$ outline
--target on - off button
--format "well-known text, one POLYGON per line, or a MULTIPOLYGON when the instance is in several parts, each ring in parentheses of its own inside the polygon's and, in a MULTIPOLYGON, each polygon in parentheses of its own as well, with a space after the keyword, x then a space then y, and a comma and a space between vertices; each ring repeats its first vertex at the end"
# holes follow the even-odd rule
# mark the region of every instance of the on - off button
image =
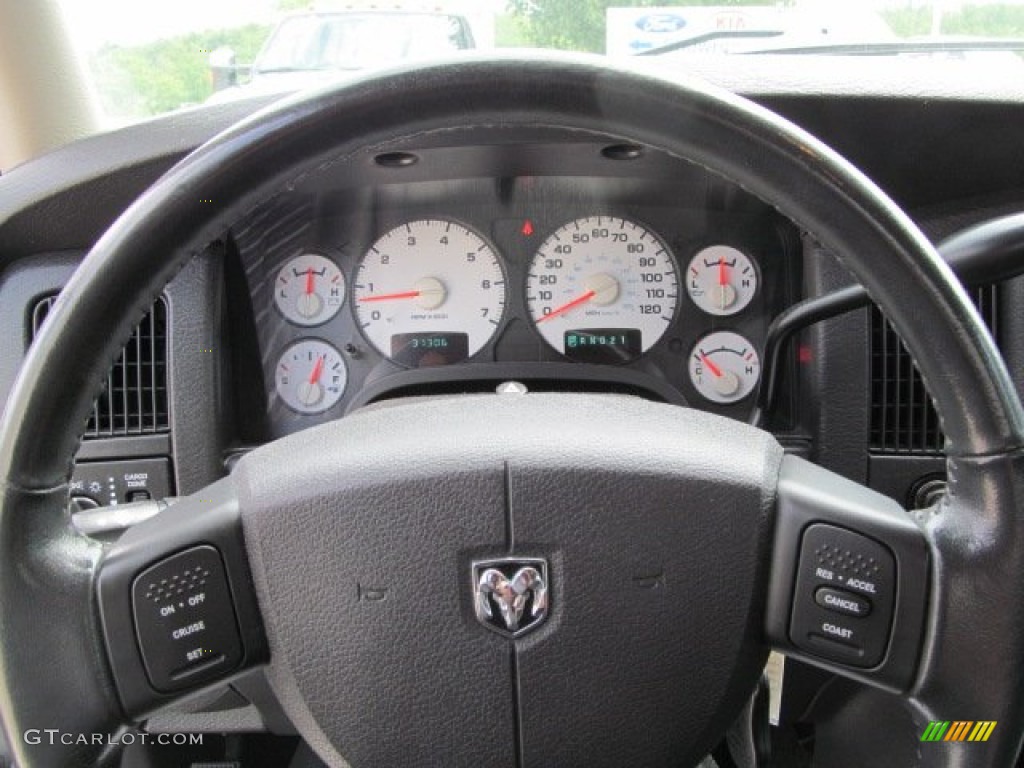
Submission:
POLYGON ((858 595, 848 592, 827 587, 821 587, 815 591, 815 602, 819 605, 828 610, 854 617, 865 617, 871 612, 872 606, 869 600, 858 595))

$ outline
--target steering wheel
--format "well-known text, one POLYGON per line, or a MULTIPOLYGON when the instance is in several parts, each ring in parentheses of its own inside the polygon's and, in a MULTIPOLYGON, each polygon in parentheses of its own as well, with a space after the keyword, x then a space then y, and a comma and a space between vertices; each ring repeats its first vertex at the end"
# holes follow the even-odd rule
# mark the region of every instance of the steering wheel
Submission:
POLYGON ((756 686, 769 646, 898 694, 911 722, 892 736, 919 743, 920 765, 1007 766, 1017 756, 1024 719, 1024 519, 1021 515, 1024 414, 1000 357, 961 287, 914 224, 863 175, 814 138, 761 107, 713 88, 575 56, 469 58, 378 74, 273 106, 216 137, 180 162, 130 207, 99 241, 67 285, 20 372, 0 427, 0 714, 21 767, 93 765, 112 758, 111 735, 161 705, 260 664, 301 736, 331 765, 677 765, 695 762, 719 740, 756 686), (769 202, 839 256, 890 318, 922 370, 947 434, 949 492, 921 525, 891 500, 785 453, 770 434, 724 418, 627 397, 583 394, 455 397, 394 402, 270 443, 248 454, 228 476, 104 546, 71 530, 67 512, 71 467, 95 389, 136 322, 186 260, 240 217, 313 174, 339 172, 371 150, 492 136, 518 129, 550 129, 635 143, 708 168, 769 202), (931 720, 998 721, 986 742, 920 741, 931 720), (863 615, 837 613, 821 592, 860 602, 863 615))

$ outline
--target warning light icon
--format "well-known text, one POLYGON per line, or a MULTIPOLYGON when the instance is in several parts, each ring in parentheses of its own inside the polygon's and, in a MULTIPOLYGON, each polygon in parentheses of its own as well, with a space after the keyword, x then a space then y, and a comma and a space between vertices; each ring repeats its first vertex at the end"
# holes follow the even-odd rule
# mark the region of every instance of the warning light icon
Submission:
POLYGON ((532 222, 528 219, 526 219, 523 224, 521 230, 521 234, 528 237, 534 234, 534 228, 532 222))

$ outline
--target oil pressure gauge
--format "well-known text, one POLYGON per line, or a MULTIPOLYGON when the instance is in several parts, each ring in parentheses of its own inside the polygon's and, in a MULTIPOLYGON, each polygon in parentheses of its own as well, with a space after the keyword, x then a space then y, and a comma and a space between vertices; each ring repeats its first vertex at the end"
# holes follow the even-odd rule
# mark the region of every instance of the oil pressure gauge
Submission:
POLYGON ((342 356, 332 345, 318 339, 306 339, 297 342, 286 349, 279 359, 275 374, 276 392, 289 408, 303 414, 313 414, 323 412, 335 405, 343 395, 347 382, 347 370, 342 356))
POLYGON ((687 287, 690 297, 699 308, 709 314, 720 316, 733 315, 743 310, 751 301, 757 289, 757 273, 752 261, 743 253, 735 248, 725 245, 713 245, 698 252, 690 262, 687 272, 687 287))
POLYGON ((313 326, 323 324, 335 316, 343 304, 346 294, 344 276, 334 262, 319 254, 307 253, 289 260, 278 272, 274 288, 275 304, 289 322, 301 326, 313 326))
POLYGON ((701 395, 712 402, 724 404, 734 403, 749 395, 757 384, 760 374, 760 362, 756 349, 747 339, 733 332, 721 331, 712 333, 702 338, 692 350, 689 361, 689 375, 694 386, 701 395))

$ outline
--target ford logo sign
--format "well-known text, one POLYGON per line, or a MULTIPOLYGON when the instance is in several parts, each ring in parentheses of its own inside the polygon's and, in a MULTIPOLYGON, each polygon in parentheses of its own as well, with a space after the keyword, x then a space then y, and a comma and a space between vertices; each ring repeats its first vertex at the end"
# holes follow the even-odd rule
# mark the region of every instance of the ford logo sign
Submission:
POLYGON ((684 17, 675 14, 665 13, 647 15, 640 17, 634 24, 645 33, 669 33, 678 31, 685 27, 687 23, 684 17))

